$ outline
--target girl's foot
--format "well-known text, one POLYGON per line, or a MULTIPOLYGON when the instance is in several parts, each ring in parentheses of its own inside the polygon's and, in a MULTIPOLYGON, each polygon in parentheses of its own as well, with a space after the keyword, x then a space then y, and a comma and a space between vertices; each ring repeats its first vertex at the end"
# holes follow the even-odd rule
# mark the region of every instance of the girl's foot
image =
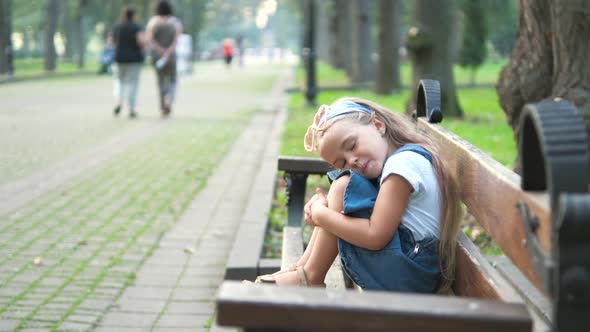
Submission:
POLYGON ((297 266, 295 270, 287 271, 280 273, 276 273, 272 275, 262 276, 256 279, 256 283, 271 283, 279 285, 292 285, 296 286, 319 287, 325 287, 325 283, 314 284, 309 281, 304 270, 303 266, 297 266))
POLYGON ((274 277, 276 276, 287 272, 296 271, 297 267, 297 265, 295 264, 290 266, 286 269, 280 270, 271 274, 262 275, 257 277, 255 281, 257 283, 273 283, 274 277))

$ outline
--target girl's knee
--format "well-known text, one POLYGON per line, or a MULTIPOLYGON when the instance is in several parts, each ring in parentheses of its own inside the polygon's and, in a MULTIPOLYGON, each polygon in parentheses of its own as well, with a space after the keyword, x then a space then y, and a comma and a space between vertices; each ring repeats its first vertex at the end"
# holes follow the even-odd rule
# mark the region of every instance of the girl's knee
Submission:
POLYGON ((328 201, 331 202, 334 200, 341 202, 343 201, 344 193, 348 184, 350 180, 350 176, 349 175, 345 175, 338 178, 332 182, 330 188, 328 192, 328 201))

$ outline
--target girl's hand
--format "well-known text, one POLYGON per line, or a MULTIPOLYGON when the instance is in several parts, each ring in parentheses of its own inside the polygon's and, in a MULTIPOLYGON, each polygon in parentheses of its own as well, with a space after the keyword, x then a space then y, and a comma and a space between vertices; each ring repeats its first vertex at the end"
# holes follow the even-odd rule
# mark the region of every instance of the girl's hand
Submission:
POLYGON ((320 226, 316 216, 314 218, 314 213, 317 217, 317 210, 319 208, 328 207, 328 202, 325 194, 320 188, 316 188, 316 193, 307 203, 304 208, 304 218, 306 223, 312 226, 320 226))
POLYGON ((304 209, 304 220, 308 225, 312 226, 316 226, 313 220, 311 212, 311 208, 313 204, 317 199, 316 195, 315 195, 305 204, 304 209))

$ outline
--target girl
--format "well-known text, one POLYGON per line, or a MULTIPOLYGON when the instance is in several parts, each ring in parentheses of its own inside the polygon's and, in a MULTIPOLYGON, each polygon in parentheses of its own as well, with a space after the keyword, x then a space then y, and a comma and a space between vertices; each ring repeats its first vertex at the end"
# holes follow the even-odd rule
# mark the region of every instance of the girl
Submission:
POLYGON ((386 290, 429 293, 448 290, 453 280, 457 236, 461 212, 455 184, 436 155, 436 148, 426 136, 416 130, 402 115, 394 113, 375 103, 357 98, 343 98, 329 106, 321 105, 305 135, 304 144, 306 151, 318 151, 321 158, 339 170, 336 177, 333 171, 329 176, 333 180, 327 197, 320 188, 304 207, 305 222, 315 227, 306 251, 294 267, 257 278, 255 282, 313 286, 322 286, 327 272, 336 256, 340 254, 342 266, 351 279, 364 289, 386 290))

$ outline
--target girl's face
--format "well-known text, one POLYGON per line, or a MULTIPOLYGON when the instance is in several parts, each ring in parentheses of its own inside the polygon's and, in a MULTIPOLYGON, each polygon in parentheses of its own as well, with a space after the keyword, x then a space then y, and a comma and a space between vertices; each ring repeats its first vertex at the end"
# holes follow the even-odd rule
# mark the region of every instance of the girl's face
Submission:
POLYGON ((319 154, 321 158, 329 163, 336 168, 341 169, 350 169, 368 179, 374 179, 380 176, 386 158, 394 151, 383 136, 385 132, 385 125, 380 120, 375 119, 369 124, 365 125, 357 123, 345 119, 336 122, 328 128, 321 139, 319 146, 319 154))

